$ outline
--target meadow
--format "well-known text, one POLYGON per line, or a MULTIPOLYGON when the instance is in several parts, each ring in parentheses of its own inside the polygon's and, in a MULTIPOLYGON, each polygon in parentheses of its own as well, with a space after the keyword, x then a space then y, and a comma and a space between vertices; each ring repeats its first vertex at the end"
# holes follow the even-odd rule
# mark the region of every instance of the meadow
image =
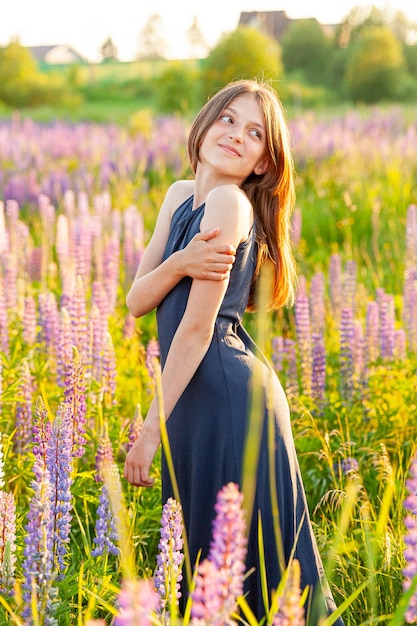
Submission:
MULTIPOLYGON (((152 397, 159 390, 157 333, 153 313, 137 321, 126 310, 125 297, 153 227, 165 190, 174 179, 191 175, 184 150, 188 124, 176 116, 156 117, 139 110, 125 125, 54 122, 43 124, 16 116, 0 123, 0 433, 0 624, 66 625, 179 623, 174 601, 157 614, 154 595, 139 583, 153 577, 160 543, 161 517, 159 455, 154 465, 155 487, 135 489, 122 478, 124 456, 138 433, 152 397)), ((293 308, 272 314, 247 314, 245 322, 279 373, 290 402, 294 434, 314 527, 334 597, 348 626, 416 622, 417 438, 416 366, 417 356, 417 116, 396 106, 322 116, 308 110, 290 120, 297 174, 297 203, 293 224, 293 241, 300 274, 297 300, 293 308)), ((280 589, 281 610, 270 610, 266 624, 303 624, 298 612, 285 613, 286 594, 280 589)), ((183 623, 203 623, 188 613, 183 623)))

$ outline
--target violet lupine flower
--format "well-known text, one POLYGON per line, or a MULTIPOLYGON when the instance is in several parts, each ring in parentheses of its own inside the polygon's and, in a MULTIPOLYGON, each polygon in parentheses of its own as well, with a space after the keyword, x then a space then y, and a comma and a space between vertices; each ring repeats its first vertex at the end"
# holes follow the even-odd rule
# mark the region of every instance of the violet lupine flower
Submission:
MULTIPOLYGON (((406 546, 404 553, 406 564, 402 572, 404 577, 403 586, 404 591, 408 590, 412 581, 417 574, 417 454, 414 454, 411 460, 409 475, 406 481, 406 486, 408 494, 404 502, 404 506, 407 512, 404 521, 406 532, 404 540, 406 546)), ((417 591, 415 591, 409 602, 405 615, 405 619, 407 623, 417 623, 417 591)))
POLYGON ((146 351, 145 364, 147 368, 149 376, 152 381, 155 381, 155 368, 153 360, 155 358, 160 358, 160 351, 158 339, 152 338, 147 343, 146 351))
POLYGON ((354 334, 353 313, 351 308, 341 308, 341 315, 340 338, 340 363, 341 385, 343 395, 349 397, 353 388, 353 370, 354 348, 353 342, 354 338, 354 334))
POLYGON ((404 328, 399 329, 395 330, 394 339, 394 356, 396 360, 403 361, 406 359, 406 334, 404 328))
POLYGON ((86 206, 84 208, 84 202, 80 202, 81 193, 79 196, 79 214, 76 221, 76 245, 75 249, 76 271, 77 278, 81 277, 84 284, 86 284, 91 274, 92 242, 92 236, 90 224, 90 217, 88 213, 88 200, 85 195, 85 202, 86 206))
POLYGON ((84 372, 79 353, 75 347, 73 347, 71 359, 67 366, 66 372, 64 398, 69 411, 72 447, 72 454, 76 457, 82 457, 85 452, 86 437, 85 436, 85 417, 87 409, 85 387, 84 376, 84 372))
POLYGON ((117 545, 118 535, 116 524, 111 509, 109 494, 106 485, 103 484, 99 500, 99 505, 97 509, 97 517, 95 527, 95 535, 93 542, 96 546, 91 552, 93 556, 98 556, 109 553, 117 556, 120 554, 120 550, 117 545))
POLYGON ((333 312, 337 320, 339 319, 341 303, 342 301, 342 275, 341 258, 339 254, 334 254, 330 256, 329 273, 329 287, 330 299, 333 312))
POLYGON ((150 580, 124 580, 118 596, 118 603, 119 609, 114 622, 114 626, 154 626, 155 622, 155 612, 159 603, 159 598, 150 580))
POLYGON ((103 433, 100 437, 95 459, 96 471, 95 479, 97 482, 101 482, 105 479, 102 474, 103 472, 103 467, 105 464, 110 465, 114 462, 114 458, 113 447, 112 443, 108 435, 108 426, 106 422, 104 425, 103 433))
POLYGON ((404 275, 403 300, 403 307, 402 316, 403 322, 407 336, 408 345, 410 350, 417 353, 417 271, 417 267, 411 267, 405 270, 404 275))
POLYGON ((12 596, 14 584, 14 575, 16 559, 15 553, 16 549, 16 507, 13 494, 0 491, 0 592, 12 596))
POLYGON ((272 622, 273 626, 304 626, 305 622, 304 608, 301 604, 301 591, 300 587, 301 575, 299 560, 294 559, 290 566, 286 583, 283 593, 279 600, 279 610, 275 615, 272 622))
POLYGON ((90 342, 91 347, 89 354, 87 366, 91 371, 92 378, 96 381, 100 381, 101 377, 102 362, 103 342, 104 344, 105 330, 103 324, 103 319, 99 307, 95 304, 91 306, 90 315, 90 342))
POLYGON ((367 367, 378 359, 379 355, 379 306, 377 302, 372 301, 367 304, 366 319, 366 336, 365 340, 366 344, 366 353, 367 367))
POLYGON ((103 393, 109 397, 111 403, 115 403, 116 381, 116 356, 113 343, 112 338, 108 331, 105 336, 104 343, 102 363, 102 387, 103 393))
POLYGON ((144 422, 141 410, 141 404, 137 403, 134 416, 130 423, 129 428, 128 441, 127 446, 127 450, 129 450, 135 442, 139 435, 143 427, 144 422))
POLYGON ((285 338, 284 341, 285 358, 286 366, 286 392, 289 394, 296 394, 298 391, 297 361, 296 350, 296 343, 293 339, 285 338))
POLYGON ((309 299, 307 295, 300 293, 297 297, 295 304, 295 322, 298 345, 298 349, 301 372, 301 384, 303 393, 307 395, 311 394, 311 380, 312 358, 311 335, 309 299))
POLYGON ((233 624, 231 614, 237 609, 237 599, 243 592, 243 581, 245 570, 246 547, 247 543, 245 535, 245 520, 241 506, 243 497, 235 483, 228 483, 218 493, 215 507, 216 515, 213 524, 213 533, 208 557, 197 568, 195 589, 192 593, 191 624, 195 626, 199 624, 208 623, 214 626, 233 624))
POLYGON ((272 338, 272 361, 274 365, 275 372, 280 372, 284 370, 284 367, 283 363, 285 355, 284 344, 284 338, 281 336, 276 336, 272 338))
POLYGON ((37 328, 37 318, 36 303, 34 298, 31 294, 25 297, 24 306, 23 328, 22 335, 24 340, 29 346, 33 346, 36 340, 37 328))
POLYGON ((406 243, 405 262, 407 267, 415 266, 417 262, 417 204, 410 204, 407 210, 406 219, 406 243))
POLYGON ((321 272, 316 272, 311 279, 310 290, 310 299, 311 325, 312 333, 324 335, 325 323, 325 306, 324 302, 325 286, 324 274, 321 272))
POLYGON ((84 286, 81 276, 77 276, 76 286, 73 294, 70 300, 68 307, 72 323, 73 339, 74 344, 84 362, 87 355, 85 354, 88 344, 88 328, 86 306, 84 286))
POLYGON ((377 300, 379 305, 380 323, 380 345, 381 357, 388 360, 393 358, 394 346, 395 319, 394 310, 394 303, 393 296, 385 293, 383 289, 377 289, 377 300))
POLYGON ((16 252, 12 252, 4 254, 4 272, 3 276, 4 284, 4 296, 7 310, 14 311, 17 309, 18 301, 17 285, 18 281, 18 258, 16 252))
POLYGON ((2 255, 9 250, 9 242, 8 233, 6 227, 5 215, 4 206, 4 202, 0 201, 0 255, 2 255))
POLYGON ((33 430, 33 453, 35 457, 35 461, 33 469, 36 477, 40 482, 42 472, 47 466, 47 452, 52 430, 52 424, 49 418, 48 412, 41 396, 38 396, 35 406, 35 416, 33 430))
POLYGON ((117 233, 112 233, 112 237, 107 243, 103 252, 103 262, 104 274, 106 277, 106 290, 108 301, 108 309, 109 313, 113 313, 116 305, 117 296, 118 282, 120 247, 119 237, 118 237, 117 233))
POLYGON ((1 357, 0 360, 0 415, 1 413, 3 404, 3 400, 2 396, 3 392, 3 367, 1 357))
POLYGON ((70 224, 67 215, 61 214, 57 216, 57 230, 55 247, 57 255, 62 289, 62 293, 67 294, 72 293, 75 287, 76 277, 73 259, 74 255, 71 248, 70 237, 70 224))
POLYGON ((48 443, 46 460, 50 478, 51 492, 51 513, 53 521, 53 542, 52 546, 54 571, 61 572, 66 568, 65 559, 67 555, 72 517, 71 512, 72 506, 71 502, 72 442, 71 408, 65 401, 59 405, 55 419, 53 423, 50 437, 48 443))
POLYGON ((365 364, 365 342, 363 330, 361 322, 358 320, 354 320, 353 337, 353 371, 356 382, 360 385, 364 384, 366 367, 365 364))
POLYGON ((42 332, 42 337, 49 351, 53 353, 57 353, 57 349, 59 330, 59 314, 58 307, 55 295, 51 292, 43 293, 38 295, 39 308, 40 324, 42 332))
POLYGON ((154 584, 159 596, 160 600, 158 612, 163 614, 167 611, 169 612, 171 607, 178 605, 178 600, 181 596, 180 587, 180 583, 182 579, 182 573, 181 573, 184 556, 182 552, 183 544, 182 531, 183 533, 182 510, 181 505, 172 498, 169 498, 163 507, 160 532, 160 540, 158 546, 159 552, 157 556, 157 565, 154 576, 154 584))
POLYGON ((5 486, 5 481, 4 462, 4 457, 3 450, 2 437, 0 433, 0 488, 1 488, 5 486))
POLYGON ((24 579, 23 588, 23 608, 22 615, 25 620, 24 624, 31 624, 35 621, 33 611, 35 607, 39 623, 50 626, 54 626, 58 624, 55 618, 55 614, 57 606, 56 600, 58 591, 54 585, 55 578, 53 546, 54 541, 53 524, 53 516, 51 506, 51 487, 48 470, 44 467, 39 469, 36 479, 32 481, 31 486, 34 492, 30 502, 27 518, 24 553, 22 567, 24 579))
POLYGON ((333 468, 335 472, 340 473, 346 476, 350 475, 349 474, 358 472, 359 468, 359 462, 353 457, 345 457, 338 461, 334 464, 333 468))
POLYGON ((15 421, 16 429, 16 433, 14 439, 14 448, 17 453, 24 453, 31 442, 32 438, 32 397, 33 393, 32 378, 27 361, 23 361, 21 368, 19 386, 20 398, 16 403, 15 421))
POLYGON ((318 333, 313 333, 312 336, 313 345, 312 356, 312 376, 311 385, 312 397, 320 402, 324 399, 325 391, 326 365, 326 353, 323 335, 318 333))
POLYGON ((9 344, 8 321, 8 314, 4 295, 3 282, 0 275, 0 347, 3 352, 7 355, 9 354, 9 344))

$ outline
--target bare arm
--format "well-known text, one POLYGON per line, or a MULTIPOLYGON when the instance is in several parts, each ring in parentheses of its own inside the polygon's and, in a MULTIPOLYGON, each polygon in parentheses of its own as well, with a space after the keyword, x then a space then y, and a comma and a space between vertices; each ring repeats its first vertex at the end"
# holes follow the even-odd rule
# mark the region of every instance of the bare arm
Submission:
MULTIPOLYGON (((190 381, 205 355, 211 343, 216 318, 227 288, 228 280, 223 281, 194 279, 188 299, 186 310, 175 334, 168 353, 162 376, 162 385, 165 415, 168 417, 190 381)), ((249 202, 235 186, 224 186, 213 190, 207 198, 204 222, 204 227, 211 228, 213 224, 220 224, 219 240, 236 247, 242 239, 246 238, 251 222, 251 208, 249 202)), ((136 485, 149 486, 153 484, 153 479, 149 477, 149 470, 155 453, 160 442, 159 419, 157 403, 155 398, 151 405, 140 436, 127 455, 124 474, 128 481, 136 485)))
POLYGON ((157 307, 170 290, 183 278, 187 276, 198 279, 221 281, 227 279, 234 261, 235 248, 218 237, 220 230, 217 225, 211 226, 202 233, 197 234, 184 250, 177 251, 162 262, 163 255, 167 241, 173 208, 180 203, 174 185, 168 192, 160 211, 153 235, 142 258, 134 280, 126 299, 127 306, 132 314, 136 317, 140 317, 157 307))

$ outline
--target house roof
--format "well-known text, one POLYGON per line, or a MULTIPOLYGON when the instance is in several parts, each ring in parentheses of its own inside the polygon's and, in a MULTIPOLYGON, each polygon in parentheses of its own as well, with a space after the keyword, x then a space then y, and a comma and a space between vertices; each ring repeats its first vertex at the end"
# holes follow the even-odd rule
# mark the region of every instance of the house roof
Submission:
POLYGON ((34 58, 38 61, 53 64, 67 64, 79 62, 86 62, 86 59, 79 54, 75 49, 68 45, 57 44, 55 45, 32 46, 28 48, 34 58))
MULTIPOLYGON (((289 18, 284 10, 280 10, 278 11, 259 11, 241 12, 239 20, 239 26, 250 26, 258 29, 274 39, 279 40, 290 24, 300 20, 289 18)), ((331 32, 335 30, 336 25, 327 25, 319 24, 326 32, 331 32)))

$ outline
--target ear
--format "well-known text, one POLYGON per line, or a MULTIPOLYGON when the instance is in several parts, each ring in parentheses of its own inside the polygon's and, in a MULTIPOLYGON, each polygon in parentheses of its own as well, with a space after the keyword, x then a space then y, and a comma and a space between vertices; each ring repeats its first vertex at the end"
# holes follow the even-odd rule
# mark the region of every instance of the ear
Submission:
POLYGON ((255 166, 254 173, 257 175, 261 175, 265 173, 268 170, 269 166, 269 159, 266 157, 260 161, 256 167, 255 166))

